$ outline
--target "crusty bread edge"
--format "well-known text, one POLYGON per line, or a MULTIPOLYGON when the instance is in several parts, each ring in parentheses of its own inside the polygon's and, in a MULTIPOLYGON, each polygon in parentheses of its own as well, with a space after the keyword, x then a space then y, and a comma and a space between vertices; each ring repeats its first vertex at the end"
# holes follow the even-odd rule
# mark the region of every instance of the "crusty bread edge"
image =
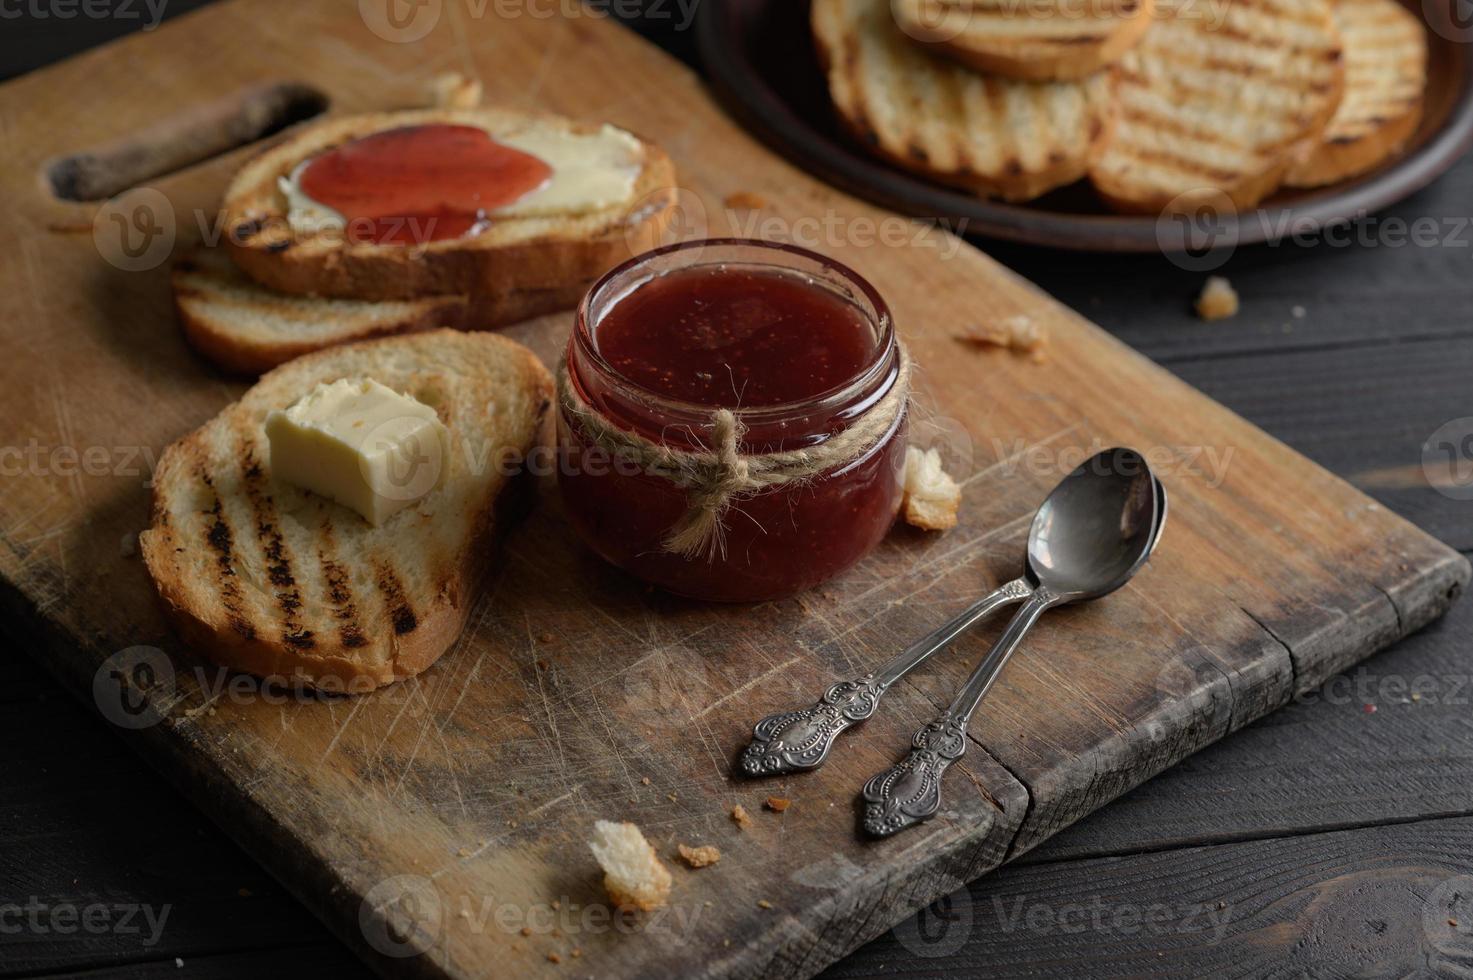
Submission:
MULTIPOLYGON (((1091 164, 1112 134, 1117 118, 1114 99, 1110 98, 1098 131, 1091 133, 1089 150, 1079 161, 1063 160, 1046 169, 1004 178, 993 178, 975 174, 968 175, 938 170, 914 158, 891 152, 882 145, 874 131, 855 119, 831 99, 830 103, 843 128, 872 155, 917 176, 983 197, 996 198, 1015 203, 1031 200, 1049 191, 1078 181, 1088 174, 1091 164)), ((830 52, 817 31, 813 31, 813 42, 826 83, 833 66, 830 52)), ((1116 85, 1114 74, 1107 77, 1107 85, 1116 85)))
MULTIPOLYGON (((150 527, 139 536, 140 552, 168 622, 191 651, 223 667, 281 683, 336 693, 363 693, 421 673, 435 663, 463 633, 474 598, 481 590, 497 538, 527 504, 533 477, 525 470, 510 478, 497 495, 483 506, 463 551, 461 565, 452 581, 458 587, 417 608, 418 624, 410 634, 394 637, 394 655, 386 665, 363 664, 348 656, 322 655, 318 648, 306 652, 268 641, 258 634, 248 639, 224 621, 206 621, 190 607, 172 563, 173 528, 160 518, 166 513, 161 499, 163 482, 176 457, 208 426, 208 422, 166 447, 157 468, 150 527)), ((523 383, 539 393, 536 442, 549 438, 548 412, 555 392, 551 374, 532 352, 505 338, 494 339, 520 349, 523 383)), ((327 356, 337 351, 333 348, 306 357, 327 356)), ((270 372, 257 383, 268 383, 270 372)))
POLYGON ((1401 151, 1418 129, 1425 109, 1425 94, 1403 114, 1378 126, 1371 135, 1343 141, 1322 140, 1311 147, 1306 157, 1290 167, 1283 182, 1285 186, 1305 189, 1323 186, 1361 175, 1375 168, 1401 151))
MULTIPOLYGON (((500 295, 519 289, 557 289, 574 282, 590 281, 629 257, 658 246, 674 217, 678 196, 674 163, 658 145, 639 137, 646 157, 623 222, 596 238, 540 238, 485 248, 467 247, 473 240, 431 243, 427 246, 342 245, 326 249, 281 248, 270 236, 225 235, 226 246, 238 267, 259 284, 283 293, 369 300, 397 300, 449 294, 500 295)), ((285 213, 250 210, 238 199, 253 192, 232 182, 225 195, 226 228, 285 224, 285 213)))
POLYGON ((1142 39, 1150 26, 1154 15, 1155 0, 1141 0, 1138 10, 1128 17, 1122 19, 1100 44, 1071 46, 1066 55, 1053 58, 1029 58, 1007 54, 1000 51, 984 51, 968 46, 958 38, 932 40, 924 38, 916 38, 929 49, 976 71, 1022 81, 1039 82, 1074 81, 1084 79, 1116 62, 1142 39))
POLYGON ((576 307, 591 283, 582 283, 560 290, 522 290, 503 297, 483 298, 475 302, 459 296, 422 302, 435 304, 415 316, 325 342, 308 341, 261 343, 246 339, 190 312, 175 291, 174 307, 188 344, 199 354, 230 375, 255 376, 310 353, 352 343, 443 328, 471 331, 491 330, 576 307))

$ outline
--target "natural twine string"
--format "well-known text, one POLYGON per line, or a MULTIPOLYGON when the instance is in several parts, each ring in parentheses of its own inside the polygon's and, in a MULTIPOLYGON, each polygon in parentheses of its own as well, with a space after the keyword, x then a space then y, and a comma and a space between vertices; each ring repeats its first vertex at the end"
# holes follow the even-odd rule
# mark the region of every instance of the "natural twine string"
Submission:
POLYGON ((688 558, 725 556, 724 514, 735 498, 767 488, 807 480, 866 454, 886 436, 909 400, 911 364, 907 350, 900 345, 898 377, 886 395, 844 429, 815 446, 771 453, 744 455, 738 451, 747 428, 731 409, 714 410, 710 417, 714 449, 682 450, 647 438, 617 425, 580 395, 571 380, 565 357, 557 373, 558 400, 569 418, 577 419, 579 431, 587 441, 615 456, 639 464, 645 472, 662 477, 686 491, 687 509, 662 542, 665 550, 688 558))

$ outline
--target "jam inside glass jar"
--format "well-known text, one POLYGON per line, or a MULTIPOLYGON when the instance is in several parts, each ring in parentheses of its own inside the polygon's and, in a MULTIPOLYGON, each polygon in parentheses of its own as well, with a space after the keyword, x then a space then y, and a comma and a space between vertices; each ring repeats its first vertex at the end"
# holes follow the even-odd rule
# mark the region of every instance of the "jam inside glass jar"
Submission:
MULTIPOLYGON (((683 452, 708 451, 717 441, 712 412, 729 409, 739 423, 738 453, 747 456, 822 447, 876 407, 902 382, 900 354, 888 309, 871 286, 848 268, 805 249, 753 241, 719 240, 680 244, 645 254, 617 268, 592 288, 579 309, 567 354, 567 382, 589 409, 619 429, 683 452)), ((560 488, 572 524, 592 549, 609 562, 674 593, 701 599, 741 602, 780 598, 817 585, 851 566, 873 548, 890 528, 900 503, 907 429, 903 404, 880 435, 860 451, 810 476, 734 496, 720 515, 720 547, 692 557, 668 549, 667 541, 692 504, 687 490, 634 461, 609 453, 591 437, 584 422, 564 405, 559 424, 560 488)))

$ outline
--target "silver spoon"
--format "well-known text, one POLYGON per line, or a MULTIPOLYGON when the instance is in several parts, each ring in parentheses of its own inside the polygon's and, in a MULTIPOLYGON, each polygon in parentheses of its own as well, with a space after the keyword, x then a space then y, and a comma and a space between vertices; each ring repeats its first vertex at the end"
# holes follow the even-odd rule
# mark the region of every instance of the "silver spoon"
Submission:
POLYGON ((1052 493, 1035 516, 1030 533, 1027 556, 1028 575, 1037 585, 945 712, 914 734, 911 751, 903 761, 870 779, 863 788, 865 830, 873 836, 888 836, 932 817, 940 810, 942 779, 947 768, 965 753, 968 721, 1015 650, 1042 613, 1052 607, 1097 599, 1122 587, 1146 562, 1159 539, 1157 523, 1165 496, 1142 458, 1131 449, 1108 450, 1073 471, 1052 493))
MULTIPOLYGON (((1003 585, 915 643, 879 671, 833 685, 812 707, 768 716, 754 727, 754 738, 741 757, 740 770, 748 776, 774 775, 816 768, 822 765, 839 736, 848 728, 870 717, 888 688, 997 609, 1029 598, 1038 584, 1030 567, 1025 569, 1024 575, 1003 585)), ((1158 540, 1166 518, 1166 495, 1164 487, 1152 476, 1159 503, 1152 545, 1158 540)), ((1078 469, 1099 472, 1111 463, 1110 454, 1123 451, 1110 450, 1093 457, 1078 469)), ((1059 494, 1066 484, 1061 483, 1054 493, 1059 494)), ((1141 459, 1141 472, 1149 472, 1141 459)))

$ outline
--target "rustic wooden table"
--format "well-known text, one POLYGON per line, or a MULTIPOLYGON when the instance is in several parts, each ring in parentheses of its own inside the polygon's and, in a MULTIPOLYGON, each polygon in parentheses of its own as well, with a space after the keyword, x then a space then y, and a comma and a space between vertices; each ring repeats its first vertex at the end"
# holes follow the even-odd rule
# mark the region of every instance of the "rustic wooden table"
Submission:
MULTIPOLYGON (((1473 607, 1464 601, 1443 621, 1299 701, 1188 760, 837 964, 825 976, 1082 977, 1156 974, 1333 977, 1473 976, 1473 814, 1473 607)), ((1444 422, 1473 413, 1467 380, 1473 371, 1472 159, 1428 190, 1361 225, 1350 243, 1288 244, 1241 250, 1223 268, 1244 297, 1236 319, 1204 325, 1189 310, 1203 273, 1180 270, 1161 258, 1079 256, 980 244, 994 256, 1219 400, 1467 554, 1473 552, 1473 506, 1429 485, 1421 470, 1421 446, 1444 422), (1412 245, 1405 230, 1420 219, 1439 244, 1412 245)), ((365 971, 310 915, 18 650, 0 697, 0 804, 0 976, 358 976, 365 971), (78 914, 27 928, 31 908, 78 914), (105 907, 114 928, 88 928, 85 913, 105 907)), ((0 45, 0 76, 14 74, 138 26, 140 21, 39 18, 64 6, 44 3, 8 24, 0 45)), ((633 25, 682 57, 694 60, 692 38, 679 27, 687 0, 643 0, 651 15, 633 25)), ((170 16, 200 4, 170 1, 170 16)))

